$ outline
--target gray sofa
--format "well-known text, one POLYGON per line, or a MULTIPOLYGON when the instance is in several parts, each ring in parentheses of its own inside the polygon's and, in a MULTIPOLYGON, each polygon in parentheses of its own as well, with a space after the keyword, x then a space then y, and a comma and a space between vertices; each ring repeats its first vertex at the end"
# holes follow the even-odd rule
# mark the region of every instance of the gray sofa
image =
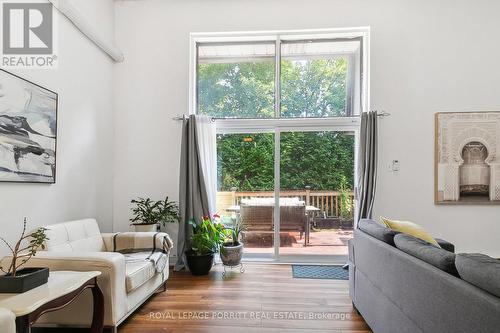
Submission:
MULTIPOLYGON (((375 333, 413 333, 418 332, 449 333, 483 333, 500 332, 500 297, 485 290, 496 292, 500 278, 499 262, 480 254, 480 260, 468 265, 468 261, 477 259, 472 255, 456 255, 458 274, 449 273, 423 260, 404 252, 395 246, 394 237, 401 242, 406 242, 410 236, 400 235, 371 220, 365 220, 359 222, 359 228, 354 231, 354 237, 349 243, 349 293, 355 307, 375 333), (476 276, 468 282, 460 278, 470 275, 476 276), (495 286, 491 287, 489 282, 496 274, 495 286), (482 283, 489 284, 485 289, 477 287, 482 283), (488 276, 482 276, 484 271, 489 271, 488 276), (480 266, 490 263, 485 269, 480 266), (462 261, 459 266, 459 257, 462 261)), ((431 256, 433 261, 438 256, 440 262, 450 264, 450 257, 454 262, 455 254, 433 247, 428 247, 424 244, 420 247, 415 240, 409 247, 417 248, 416 253, 431 256)), ((439 241, 441 247, 453 251, 453 247, 450 243, 439 241)))

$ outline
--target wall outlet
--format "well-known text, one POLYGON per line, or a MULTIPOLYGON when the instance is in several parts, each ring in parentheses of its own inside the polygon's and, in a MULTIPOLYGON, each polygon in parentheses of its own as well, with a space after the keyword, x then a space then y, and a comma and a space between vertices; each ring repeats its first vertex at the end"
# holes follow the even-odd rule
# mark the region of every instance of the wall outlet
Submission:
POLYGON ((388 171, 393 172, 395 172, 399 171, 400 166, 399 161, 400 160, 392 160, 388 165, 388 171))

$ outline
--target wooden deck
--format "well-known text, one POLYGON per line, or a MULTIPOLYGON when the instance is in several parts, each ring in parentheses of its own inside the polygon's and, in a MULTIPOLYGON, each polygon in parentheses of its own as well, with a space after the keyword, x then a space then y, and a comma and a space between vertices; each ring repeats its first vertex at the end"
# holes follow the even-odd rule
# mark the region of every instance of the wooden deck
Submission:
POLYGON ((348 281, 329 280, 293 279, 290 265, 277 265, 247 264, 245 273, 231 272, 225 280, 221 276, 222 269, 220 265, 215 266, 208 276, 194 277, 188 272, 172 272, 168 282, 168 290, 153 297, 123 324, 119 328, 119 333, 190 332, 240 332, 244 333, 261 332, 321 332, 354 333, 371 332, 361 317, 355 313, 348 295, 348 281))
MULTIPOLYGON (((299 238, 299 233, 289 232, 288 234, 294 241, 289 244, 290 245, 280 247, 280 253, 290 255, 308 255, 312 256, 317 255, 343 255, 347 256, 348 252, 347 241, 353 237, 353 230, 346 230, 324 229, 322 230, 315 230, 310 232, 310 241, 307 247, 303 247, 303 241, 299 238)), ((245 253, 251 256, 251 254, 273 253, 274 249, 272 246, 273 242, 273 238, 269 236, 269 240, 265 243, 254 242, 254 243, 245 242, 245 253)))

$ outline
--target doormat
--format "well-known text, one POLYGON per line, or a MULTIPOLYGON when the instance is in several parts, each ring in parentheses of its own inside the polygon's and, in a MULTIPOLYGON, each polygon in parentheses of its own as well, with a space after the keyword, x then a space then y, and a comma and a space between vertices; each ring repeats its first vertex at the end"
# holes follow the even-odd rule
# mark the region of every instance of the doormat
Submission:
POLYGON ((342 266, 332 265, 292 265, 293 278, 321 279, 349 280, 349 271, 342 268, 342 266))

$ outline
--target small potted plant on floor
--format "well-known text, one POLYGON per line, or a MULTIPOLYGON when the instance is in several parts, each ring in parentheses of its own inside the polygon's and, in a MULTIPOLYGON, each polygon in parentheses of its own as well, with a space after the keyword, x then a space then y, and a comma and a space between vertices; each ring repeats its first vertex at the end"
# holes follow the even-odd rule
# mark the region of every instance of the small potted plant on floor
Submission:
POLYGON ((36 253, 39 248, 45 249, 44 243, 47 239, 45 232, 46 228, 39 228, 30 233, 26 233, 27 221, 25 217, 23 224, 23 230, 21 236, 14 246, 11 246, 5 239, 0 237, 0 240, 7 245, 11 253, 12 258, 8 267, 0 267, 0 270, 6 274, 0 277, 0 293, 22 293, 47 283, 49 275, 49 268, 28 268, 18 269, 23 265, 29 261, 36 253))
POLYGON ((240 240, 240 235, 244 228, 241 219, 237 218, 234 223, 233 226, 225 229, 229 240, 224 243, 221 247, 220 253, 220 257, 224 265, 233 267, 240 265, 243 253, 243 244, 240 240))
POLYGON ((160 224, 165 225, 168 223, 177 223, 179 219, 178 205, 167 197, 162 201, 154 201, 149 198, 140 198, 131 200, 131 203, 136 205, 132 209, 133 216, 130 220, 135 229, 136 232, 153 232, 157 231, 160 224))
POLYGON ((196 224, 194 221, 188 221, 193 228, 193 233, 190 239, 190 247, 186 254, 187 264, 189 269, 193 275, 204 275, 208 274, 212 267, 214 259, 214 255, 218 252, 225 239, 226 235, 223 225, 212 221, 208 216, 204 216, 200 224, 196 224))

